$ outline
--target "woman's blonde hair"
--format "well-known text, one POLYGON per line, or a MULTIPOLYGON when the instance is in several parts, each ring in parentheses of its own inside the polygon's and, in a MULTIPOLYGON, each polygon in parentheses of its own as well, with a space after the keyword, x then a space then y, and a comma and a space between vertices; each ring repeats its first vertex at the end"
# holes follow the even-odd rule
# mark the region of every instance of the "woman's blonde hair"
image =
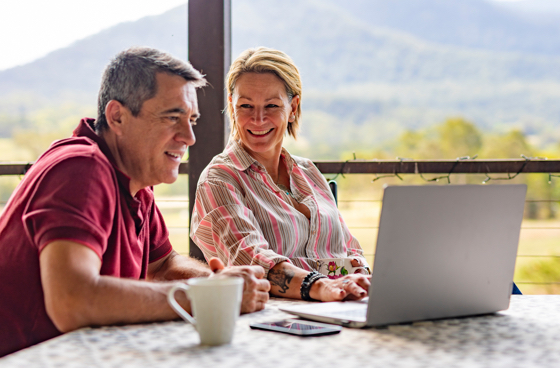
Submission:
POLYGON ((240 76, 246 73, 272 73, 281 79, 285 85, 288 98, 291 101, 294 96, 299 96, 299 102, 295 116, 295 120, 288 123, 287 131, 290 136, 296 138, 296 134, 299 127, 299 121, 301 114, 302 85, 300 75, 297 68, 290 57, 281 51, 263 47, 258 47, 245 50, 235 59, 230 68, 226 78, 226 82, 228 91, 228 100, 227 111, 231 124, 231 136, 237 139, 239 136, 236 123, 234 117, 234 109, 230 97, 232 98, 236 82, 240 76))

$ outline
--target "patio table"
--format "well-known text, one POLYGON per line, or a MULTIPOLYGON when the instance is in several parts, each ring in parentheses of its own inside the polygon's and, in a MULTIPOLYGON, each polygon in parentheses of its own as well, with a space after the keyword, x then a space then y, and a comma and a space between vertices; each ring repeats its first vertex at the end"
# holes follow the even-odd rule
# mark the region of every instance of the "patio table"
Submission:
POLYGON ((280 368, 297 367, 500 367, 560 367, 560 295, 548 296, 512 296, 510 308, 506 311, 484 316, 419 322, 378 328, 356 329, 344 328, 340 334, 326 336, 302 337, 267 331, 251 330, 248 324, 286 318, 291 316, 278 310, 278 306, 303 302, 283 299, 272 299, 263 311, 241 316, 237 323, 233 343, 217 347, 201 346, 196 332, 192 326, 182 321, 96 328, 84 328, 58 337, 15 353, 0 359, 0 366, 19 367, 218 367, 276 367, 280 368))

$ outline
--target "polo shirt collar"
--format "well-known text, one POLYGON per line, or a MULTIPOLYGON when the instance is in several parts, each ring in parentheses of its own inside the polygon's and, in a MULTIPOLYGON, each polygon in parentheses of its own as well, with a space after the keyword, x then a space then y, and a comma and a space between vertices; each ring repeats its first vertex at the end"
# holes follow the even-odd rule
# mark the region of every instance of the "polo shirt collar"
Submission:
MULTIPOLYGON (((253 165, 257 166, 264 169, 264 166, 261 164, 246 151, 241 144, 240 140, 237 140, 230 138, 224 152, 229 157, 235 168, 239 171, 245 171, 253 165)), ((296 164, 295 161, 287 150, 283 146, 282 148, 281 155, 284 159, 288 170, 288 174, 291 175, 293 170, 293 166, 296 164)))
POLYGON ((119 169, 109 147, 103 138, 98 135, 94 130, 94 125, 95 119, 89 118, 82 118, 78 126, 73 132, 73 136, 78 137, 85 137, 90 139, 94 141, 113 166, 118 180, 121 185, 126 188, 128 193, 130 193, 130 177, 129 177, 119 169))

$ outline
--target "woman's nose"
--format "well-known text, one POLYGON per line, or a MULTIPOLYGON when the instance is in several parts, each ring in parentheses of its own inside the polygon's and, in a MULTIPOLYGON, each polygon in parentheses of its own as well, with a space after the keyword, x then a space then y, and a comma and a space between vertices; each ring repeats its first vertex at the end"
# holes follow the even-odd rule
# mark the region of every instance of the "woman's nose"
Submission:
POLYGON ((255 108, 257 109, 254 109, 254 119, 255 121, 260 123, 264 121, 265 114, 264 109, 259 108, 255 108))

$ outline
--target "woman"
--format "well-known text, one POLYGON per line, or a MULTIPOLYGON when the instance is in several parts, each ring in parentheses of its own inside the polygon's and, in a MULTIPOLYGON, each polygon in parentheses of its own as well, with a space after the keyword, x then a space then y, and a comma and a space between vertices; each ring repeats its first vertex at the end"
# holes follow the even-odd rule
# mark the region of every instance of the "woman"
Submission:
POLYGON ((326 180, 310 160, 292 156, 282 146, 285 133, 295 138, 301 114, 301 81, 298 70, 290 58, 281 51, 261 47, 244 51, 233 63, 227 76, 228 100, 227 109, 232 126, 230 141, 224 151, 215 157, 201 175, 198 184, 191 226, 191 237, 207 258, 218 257, 227 265, 258 264, 265 268, 273 295, 299 299, 329 301, 360 298, 367 295, 369 277, 356 273, 331 280, 315 271, 318 259, 349 258, 358 271, 367 274, 367 263, 358 242, 349 232, 339 213, 326 180))

